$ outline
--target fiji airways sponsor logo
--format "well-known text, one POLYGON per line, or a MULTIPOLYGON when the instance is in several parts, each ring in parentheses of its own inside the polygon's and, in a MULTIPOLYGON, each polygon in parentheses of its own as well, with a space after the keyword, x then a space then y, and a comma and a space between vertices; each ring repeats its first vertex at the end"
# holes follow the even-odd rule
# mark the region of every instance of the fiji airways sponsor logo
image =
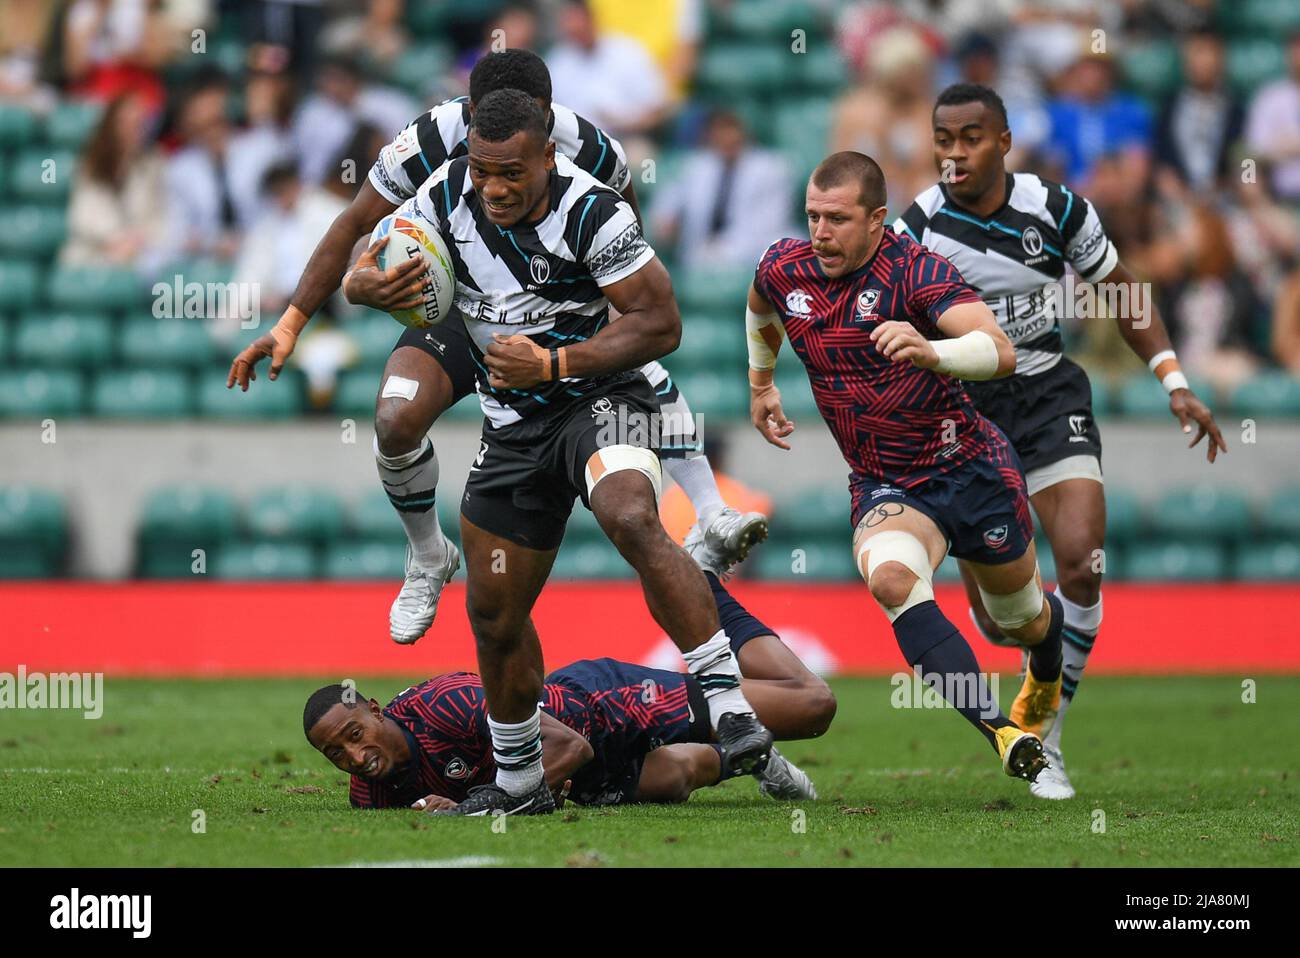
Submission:
POLYGON ((983 541, 989 548, 1000 551, 1007 546, 1009 535, 1009 526, 1005 524, 988 530, 983 533, 983 541))
POLYGON ((811 312, 811 295, 800 287, 791 291, 787 296, 785 301, 787 309, 791 314, 799 316, 808 316, 811 312))
POLYGON ((56 895, 51 900, 50 928, 64 930, 91 929, 129 929, 136 939, 148 938, 151 933, 151 895, 82 895, 75 886, 68 895, 56 895))

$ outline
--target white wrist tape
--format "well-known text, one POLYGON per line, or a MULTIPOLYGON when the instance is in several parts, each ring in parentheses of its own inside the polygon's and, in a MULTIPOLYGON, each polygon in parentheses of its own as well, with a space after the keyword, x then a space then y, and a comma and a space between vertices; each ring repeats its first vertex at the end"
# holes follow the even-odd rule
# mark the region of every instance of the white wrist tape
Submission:
POLYGON ((748 359, 750 368, 758 370, 770 370, 776 366, 776 355, 784 336, 784 331, 777 314, 761 315, 754 312, 747 305, 745 318, 747 337, 748 359))
POLYGON ((1184 373, 1179 370, 1174 370, 1166 375, 1161 381, 1161 383, 1167 393, 1171 393, 1177 389, 1189 389, 1190 385, 1184 373))
POLYGON ((939 357, 938 371, 958 378, 974 380, 985 380, 993 378, 998 371, 999 359, 997 346, 991 337, 981 330, 974 330, 957 338, 934 341, 932 345, 939 357))
POLYGON ((1167 360, 1177 360, 1175 350, 1170 349, 1159 352, 1148 361, 1149 370, 1154 373, 1159 365, 1167 360))

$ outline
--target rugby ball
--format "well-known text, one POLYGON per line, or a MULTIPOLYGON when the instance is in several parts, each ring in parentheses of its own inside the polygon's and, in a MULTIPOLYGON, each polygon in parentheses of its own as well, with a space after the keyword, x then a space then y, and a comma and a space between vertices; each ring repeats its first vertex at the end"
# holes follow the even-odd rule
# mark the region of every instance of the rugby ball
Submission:
POLYGON ((424 329, 440 323, 451 313, 455 289, 455 272, 446 243, 434 225, 414 211, 403 209, 381 218, 371 235, 372 244, 388 235, 388 244, 378 251, 377 260, 380 269, 384 270, 418 256, 425 260, 426 270, 423 275, 423 305, 412 309, 394 311, 389 314, 405 327, 424 329))

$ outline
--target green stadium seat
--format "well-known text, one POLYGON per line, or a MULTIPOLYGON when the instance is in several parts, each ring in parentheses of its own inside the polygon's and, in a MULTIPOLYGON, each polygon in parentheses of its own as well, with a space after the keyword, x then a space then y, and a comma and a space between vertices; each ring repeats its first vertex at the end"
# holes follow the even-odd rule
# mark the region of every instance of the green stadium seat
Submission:
POLYGON ((1261 512, 1259 518, 1261 530, 1269 537, 1300 542, 1300 486, 1291 486, 1274 491, 1261 512))
POLYGON ((91 392, 91 408, 95 415, 118 418, 175 418, 189 415, 193 408, 193 393, 190 375, 184 371, 161 369, 117 369, 103 371, 96 376, 91 392))
POLYGON ((77 158, 73 152, 64 150, 55 151, 45 148, 29 149, 18 152, 13 158, 13 164, 10 173, 9 187, 15 200, 40 203, 63 204, 67 202, 76 172, 77 158))
POLYGON ((1173 542, 1136 544, 1126 549, 1124 565, 1125 578, 1130 581, 1140 582, 1163 581, 1216 581, 1226 577, 1228 566, 1226 552, 1217 545, 1203 542, 1173 542))
POLYGON ((1252 39, 1232 42, 1228 47, 1226 59, 1226 72, 1229 83, 1243 96, 1250 95, 1259 87, 1273 80, 1282 78, 1286 73, 1286 52, 1281 42, 1271 37, 1259 37, 1252 39))
POLYGON ((815 30, 817 36, 821 36, 827 26, 821 5, 803 0, 747 0, 747 2, 727 4, 716 25, 718 32, 750 39, 764 39, 783 42, 788 47, 792 41, 790 35, 795 28, 807 31, 810 42, 815 30))
POLYGON ((636 574, 608 540, 570 541, 565 540, 557 554, 551 575, 551 580, 619 580, 633 578, 636 574))
POLYGON ((122 360, 128 364, 145 366, 154 364, 164 367, 178 366, 201 367, 210 364, 215 353, 205 321, 198 319, 133 319, 124 324, 119 339, 122 360))
POLYGON ((1229 401, 1233 411, 1244 416, 1273 417, 1294 417, 1300 415, 1300 379, 1280 371, 1270 371, 1257 374, 1233 390, 1229 401))
POLYGON ((334 393, 333 409, 340 414, 369 422, 373 420, 376 401, 382 376, 382 367, 367 366, 362 368, 347 370, 340 374, 334 393))
MULTIPOLYGON (((681 175, 691 150, 665 148, 656 150, 652 156, 643 161, 640 167, 632 170, 632 181, 639 204, 643 210, 648 208, 651 197, 660 189, 666 185, 675 182, 681 175)), ((677 277, 677 272, 669 269, 670 275, 677 277)))
POLYGON ((87 143, 99 122, 103 112, 101 104, 91 101, 65 101, 56 106, 45 120, 45 140, 56 148, 66 150, 79 150, 87 143))
MULTIPOLYGON (((801 184, 826 154, 833 120, 833 101, 828 98, 788 99, 775 108, 775 141, 785 153, 791 166, 790 172, 796 184, 801 184)), ((797 190, 796 208, 799 214, 794 222, 803 222, 803 188, 797 190)))
POLYGON ((37 118, 33 111, 16 104, 0 102, 0 149, 11 149, 25 145, 36 138, 38 130, 37 118))
POLYGON ((709 369, 721 372, 727 369, 745 369, 747 364, 746 337, 743 321, 733 322, 711 316, 699 315, 684 318, 682 341, 678 349, 663 360, 670 369, 694 370, 709 369))
POLYGON ((847 65, 831 41, 814 43, 810 41, 808 51, 796 58, 795 83, 809 93, 834 94, 845 88, 849 82, 849 73, 847 65))
POLYGON ((1176 43, 1167 39, 1143 43, 1138 43, 1126 46, 1123 56, 1117 58, 1127 85, 1143 96, 1153 101, 1161 101, 1175 89, 1179 82, 1181 74, 1180 56, 1176 43))
POLYGON ((405 575, 405 549, 389 541, 379 541, 352 540, 333 544, 325 551, 323 574, 325 578, 339 580, 364 579, 385 579, 397 582, 403 580, 405 575))
POLYGON ((735 315, 738 309, 743 316, 745 298, 753 276, 753 268, 737 268, 733 269, 703 269, 689 270, 674 277, 677 296, 684 310, 725 317, 735 315))
POLYGON ((1128 542, 1140 536, 1144 530, 1142 508, 1138 499, 1131 491, 1106 484, 1104 491, 1106 510, 1106 526, 1105 533, 1107 543, 1119 543, 1128 542))
POLYGON ((783 89, 798 68, 794 61, 800 56, 792 53, 789 42, 771 43, 720 43, 706 47, 700 59, 695 78, 696 91, 706 96, 730 99, 750 95, 770 94, 783 89))
MULTIPOLYGON (((1169 406, 1169 397, 1160 382, 1146 372, 1136 374, 1122 383, 1116 396, 1117 410, 1126 416, 1140 418, 1161 418, 1170 417, 1169 406)), ((1213 403, 1215 397, 1213 388, 1204 381, 1189 376, 1189 386, 1208 403, 1213 403)))
POLYGON ((68 523, 65 504, 58 494, 45 490, 22 486, 0 487, 0 578, 32 577, 57 574, 64 560, 67 542, 68 523))
POLYGON ((1236 0, 1232 3, 1219 5, 1228 29, 1235 33, 1250 36, 1267 37, 1271 36, 1284 37, 1300 28, 1300 6, 1292 0, 1236 0))
MULTIPOLYGON (((567 544, 572 543, 593 542, 608 543, 608 540, 592 512, 576 500, 574 506, 567 523, 563 542, 567 544)), ((668 486, 668 479, 665 475, 665 486, 668 486)))
POLYGON ((1113 395, 1114 391, 1109 381, 1100 375, 1089 376, 1091 391, 1091 400, 1094 417, 1103 417, 1113 411, 1114 401, 1113 395))
POLYGON ((139 550, 136 566, 138 575, 145 578, 187 578, 197 574, 195 550, 203 550, 202 574, 207 574, 221 547, 233 539, 238 532, 238 506, 232 494, 220 489, 191 486, 175 486, 156 490, 146 499, 137 531, 139 550))
POLYGON ((757 578, 778 581, 851 581, 859 578, 848 535, 844 535, 837 541, 813 538, 805 540, 790 538, 783 531, 782 536, 767 543, 745 563, 745 569, 757 578))
POLYGON ((149 296, 148 286, 130 269, 79 267, 58 267, 51 270, 46 282, 47 301, 56 308, 74 310, 124 310, 144 304, 149 296))
POLYGON ((13 335, 12 328, 12 324, 2 315, 0 315, 0 368, 2 368, 9 357, 13 335))
POLYGON ((34 259, 53 257, 66 240, 66 214, 64 210, 46 205, 27 204, 0 209, 0 255, 34 259))
POLYGON ((1290 542, 1254 543, 1243 545, 1238 553, 1236 565, 1236 577, 1242 580, 1271 581, 1300 581, 1300 543, 1290 542))
POLYGON ((814 537, 839 537, 846 550, 851 536, 850 515, 850 497, 846 484, 840 483, 808 487, 780 498, 773 510, 777 533, 795 538, 814 537))
POLYGON ((788 418, 799 424, 804 421, 811 423, 819 422, 821 417, 813 396, 811 384, 805 371, 797 357, 791 355, 779 360, 774 381, 781 394, 782 408, 788 418))
POLYGON ((748 388, 742 367, 734 371, 725 370, 714 372, 683 372, 672 377, 678 388, 686 398, 693 412, 707 417, 728 418, 740 418, 748 415, 748 388))
POLYGON ((358 317, 345 323, 340 327, 356 345, 358 352, 358 365, 369 367, 376 366, 382 368, 404 330, 391 316, 366 308, 358 317))
POLYGON ((392 82, 418 97, 425 97, 451 64, 453 53, 447 45, 440 43, 423 43, 412 45, 398 57, 389 74, 392 82))
POLYGON ((347 523, 352 533, 358 540, 368 542, 384 542, 390 544, 405 544, 405 534, 397 512, 382 489, 376 489, 356 499, 347 511, 347 523))
POLYGON ((1250 504, 1244 495, 1230 487, 1206 483, 1167 490, 1157 502, 1150 516, 1150 529, 1158 540, 1172 539, 1189 542, 1209 540, 1239 541, 1252 535, 1253 525, 1250 504))
POLYGON ((14 342, 15 359, 25 364, 45 366, 62 366, 99 367, 112 360, 114 341, 111 320, 104 314, 58 313, 48 316, 29 316, 19 323, 14 342))
POLYGON ((250 536, 258 540, 297 541, 320 542, 339 538, 345 530, 345 513, 341 502, 335 494, 327 490, 303 486, 293 486, 268 490, 256 495, 248 505, 245 524, 250 536))
POLYGON ((78 414, 82 409, 84 384, 81 373, 75 370, 55 369, 0 369, 0 418, 44 418, 53 416, 78 414))
POLYGON ((40 278, 40 270, 35 264, 22 259, 0 259, 0 310, 9 311, 34 305, 39 298, 40 278))
POLYGON ((301 373, 291 369, 283 371, 274 383, 265 375, 261 375, 245 393, 237 386, 226 388, 228 369, 211 369, 199 374, 197 405, 199 415, 216 419, 243 420, 288 419, 301 414, 304 403, 304 382, 301 373))
POLYGON ((417 4, 405 5, 407 24, 413 33, 419 36, 436 38, 445 36, 449 20, 449 7, 443 4, 417 4))
POLYGON ((238 543, 223 548, 209 568, 209 573, 218 579, 240 581, 309 579, 316 575, 317 561, 313 550, 308 544, 289 542, 263 542, 259 543, 238 543))

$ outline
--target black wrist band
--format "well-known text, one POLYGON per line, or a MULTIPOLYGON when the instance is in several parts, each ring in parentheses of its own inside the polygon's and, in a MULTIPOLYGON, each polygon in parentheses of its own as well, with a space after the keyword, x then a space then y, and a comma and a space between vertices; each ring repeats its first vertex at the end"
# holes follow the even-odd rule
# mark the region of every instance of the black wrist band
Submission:
POLYGON ((550 360, 550 379, 553 381, 558 381, 560 377, 560 368, 559 351, 556 347, 549 350, 550 360))

